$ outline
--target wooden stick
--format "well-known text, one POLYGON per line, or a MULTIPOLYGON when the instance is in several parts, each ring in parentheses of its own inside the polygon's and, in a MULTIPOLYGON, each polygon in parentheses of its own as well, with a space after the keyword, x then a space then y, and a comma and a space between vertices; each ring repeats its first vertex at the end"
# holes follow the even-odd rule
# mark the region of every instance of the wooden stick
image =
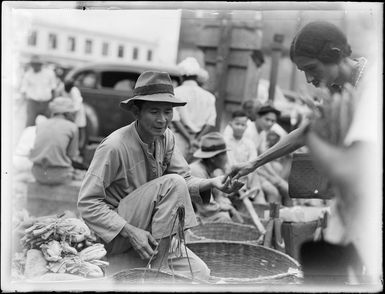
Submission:
POLYGON ((270 219, 266 227, 266 232, 264 241, 263 245, 270 248, 271 246, 272 248, 272 239, 274 224, 274 220, 272 219, 270 219))
POLYGON ((265 234, 266 232, 266 230, 254 208, 249 198, 244 196, 242 200, 245 206, 253 221, 257 228, 260 232, 261 234, 265 234))

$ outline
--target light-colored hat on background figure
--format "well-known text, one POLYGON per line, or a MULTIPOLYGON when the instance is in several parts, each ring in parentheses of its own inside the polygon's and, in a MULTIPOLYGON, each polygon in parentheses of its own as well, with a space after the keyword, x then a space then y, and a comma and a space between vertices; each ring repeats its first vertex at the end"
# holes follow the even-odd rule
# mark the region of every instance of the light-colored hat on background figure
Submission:
POLYGON ((174 96, 174 88, 170 77, 168 73, 164 72, 146 71, 139 76, 134 88, 133 93, 133 97, 127 99, 121 102, 120 105, 123 109, 131 111, 135 101, 165 102, 170 103, 174 106, 184 106, 186 102, 174 96))
POLYGON ((30 64, 42 64, 44 63, 38 55, 35 55, 31 56, 30 64))
POLYGON ((209 75, 207 71, 205 69, 201 68, 198 73, 197 78, 198 83, 204 84, 204 83, 208 81, 209 77, 209 75))
POLYGON ((202 136, 201 141, 200 147, 193 155, 194 157, 199 158, 211 158, 221 153, 229 150, 226 145, 225 141, 222 135, 218 132, 212 132, 202 136))
POLYGON ((187 57, 177 65, 178 68, 182 76, 198 76, 200 72, 201 68, 197 60, 193 57, 187 57))
POLYGON ((53 114, 58 114, 75 112, 79 109, 76 109, 75 105, 72 99, 67 97, 55 97, 52 102, 49 103, 49 109, 52 115, 53 114))

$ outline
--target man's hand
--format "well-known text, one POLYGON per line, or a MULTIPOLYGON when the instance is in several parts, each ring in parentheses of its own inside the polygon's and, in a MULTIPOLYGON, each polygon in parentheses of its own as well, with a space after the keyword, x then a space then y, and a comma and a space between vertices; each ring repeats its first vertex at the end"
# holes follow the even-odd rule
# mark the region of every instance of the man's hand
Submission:
POLYGON ((219 176, 211 179, 212 181, 212 186, 217 189, 227 194, 229 194, 238 191, 244 184, 244 183, 237 180, 233 181, 225 181, 225 176, 223 175, 224 176, 219 176))
POLYGON ((158 244, 154 237, 147 231, 137 228, 128 224, 127 223, 121 232, 122 236, 128 238, 132 246, 136 252, 140 255, 141 259, 149 260, 152 256, 158 253, 152 249, 152 246, 157 246, 158 244))
POLYGON ((223 178, 223 183, 226 185, 231 187, 234 183, 238 182, 239 179, 244 176, 254 171, 255 169, 252 163, 250 162, 244 162, 246 163, 241 163, 231 166, 231 168, 230 172, 226 173, 223 178))

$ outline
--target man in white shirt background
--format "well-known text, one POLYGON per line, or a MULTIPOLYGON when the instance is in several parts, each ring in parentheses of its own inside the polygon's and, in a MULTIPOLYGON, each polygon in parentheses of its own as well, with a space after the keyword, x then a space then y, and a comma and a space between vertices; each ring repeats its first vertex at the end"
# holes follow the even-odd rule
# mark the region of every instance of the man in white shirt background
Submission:
POLYGON ((42 115, 49 116, 48 111, 48 104, 53 97, 57 85, 54 71, 43 66, 43 63, 38 56, 32 56, 30 63, 30 68, 25 73, 22 80, 20 92, 21 92, 23 99, 26 99, 26 127, 34 125, 36 117, 40 114, 42 115))
POLYGON ((216 99, 214 95, 198 85, 198 78, 202 70, 197 60, 192 57, 188 57, 178 64, 183 80, 183 84, 175 88, 175 96, 186 101, 187 103, 185 107, 178 107, 174 108, 173 126, 174 128, 176 139, 176 143, 185 158, 189 162, 194 152, 199 146, 200 138, 214 129, 216 122, 216 110, 215 103, 216 99))

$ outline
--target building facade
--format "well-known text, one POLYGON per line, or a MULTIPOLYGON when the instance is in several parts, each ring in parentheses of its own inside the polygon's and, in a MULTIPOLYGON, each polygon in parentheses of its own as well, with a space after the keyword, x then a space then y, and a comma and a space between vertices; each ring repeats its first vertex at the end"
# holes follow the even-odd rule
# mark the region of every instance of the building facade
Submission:
POLYGON ((103 62, 130 63, 151 64, 157 62, 157 50, 158 44, 153 42, 124 37, 112 34, 107 34, 79 28, 67 27, 63 25, 56 25, 51 23, 37 22, 33 22, 27 31, 24 42, 20 49, 21 63, 27 63, 32 54, 41 56, 44 61, 54 63, 67 68, 74 67, 91 62, 103 62))

